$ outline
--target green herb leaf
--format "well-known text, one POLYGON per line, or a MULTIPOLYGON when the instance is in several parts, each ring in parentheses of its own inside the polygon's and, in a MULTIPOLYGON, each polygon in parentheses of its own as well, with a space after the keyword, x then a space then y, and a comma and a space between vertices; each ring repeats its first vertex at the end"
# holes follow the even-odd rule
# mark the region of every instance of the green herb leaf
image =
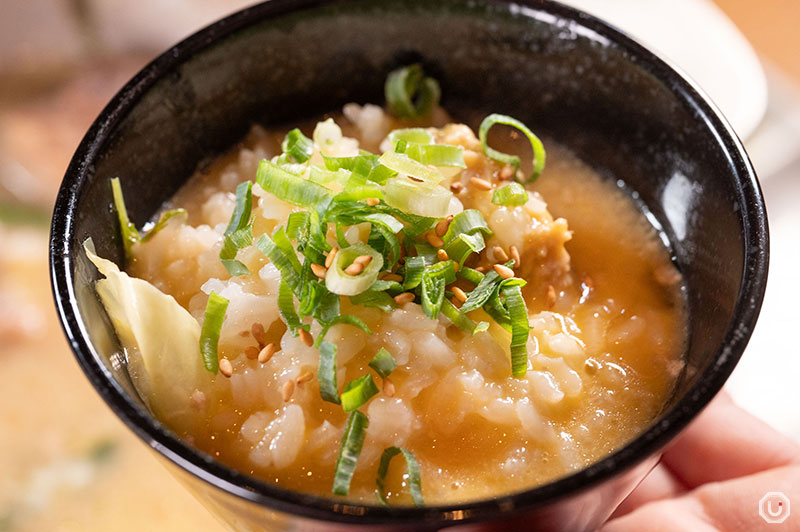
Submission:
POLYGON ((334 480, 332 492, 336 495, 347 495, 349 492, 351 481, 362 449, 366 431, 369 425, 369 421, 366 415, 356 410, 352 412, 348 418, 342 438, 336 463, 334 480))
POLYGON ((219 365, 218 354, 218 345, 221 329, 229 302, 228 300, 212 291, 210 295, 206 306, 204 319, 199 340, 199 346, 206 370, 215 374, 218 372, 219 365))
POLYGON ((346 385, 340 396, 342 407, 345 412, 350 412, 356 410, 368 402, 370 398, 380 392, 369 374, 353 380, 346 385))
POLYGON ((433 110, 440 100, 440 90, 438 82, 433 78, 425 77, 421 65, 415 64, 397 69, 388 74, 384 89, 387 106, 392 114, 399 118, 418 118, 426 116, 433 110))
POLYGON ((499 124, 511 126, 519 130, 526 136, 530 143, 533 151, 533 169, 532 174, 522 182, 527 183, 532 182, 540 175, 544 168, 546 154, 541 140, 521 122, 509 116, 498 114, 491 114, 484 119, 481 124, 479 130, 479 137, 485 154, 489 157, 505 164, 510 164, 514 167, 515 171, 519 169, 521 162, 518 156, 503 153, 488 146, 487 141, 488 132, 494 125, 499 124))
POLYGON ((413 453, 402 448, 396 447, 388 447, 382 454, 378 470, 377 479, 378 497, 381 503, 388 504, 386 500, 384 482, 391 461, 397 454, 402 454, 406 462, 408 488, 415 506, 423 506, 424 502, 421 491, 421 481, 419 465, 413 453))

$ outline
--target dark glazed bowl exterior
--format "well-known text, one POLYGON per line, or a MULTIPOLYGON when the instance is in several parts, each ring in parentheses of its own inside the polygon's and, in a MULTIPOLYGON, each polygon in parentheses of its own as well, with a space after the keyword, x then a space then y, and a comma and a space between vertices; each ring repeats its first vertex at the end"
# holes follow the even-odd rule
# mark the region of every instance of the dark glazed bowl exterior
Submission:
POLYGON ((610 26, 584 13, 548 1, 428 0, 272 0, 237 13, 186 39, 148 65, 116 95, 87 132, 67 171, 55 206, 50 245, 53 290, 66 335, 86 375, 107 403, 130 428, 168 462, 180 480, 236 530, 347 530, 359 525, 372 530, 431 530, 464 522, 489 521, 500 529, 553 530, 592 530, 604 521, 658 460, 661 450, 718 392, 738 361, 755 324, 766 284, 768 237, 765 209, 754 171, 738 139, 727 123, 695 86, 656 56, 610 26), (609 179, 622 179, 670 243, 675 262, 685 276, 690 319, 686 369, 661 417, 636 439, 603 460, 549 484, 518 493, 468 503, 420 508, 386 508, 291 492, 233 470, 189 447, 148 414, 127 376, 114 332, 92 288, 97 273, 87 263, 80 244, 92 236, 99 254, 122 264, 124 255, 108 187, 109 177, 120 176, 133 222, 142 226, 202 162, 235 143, 254 122, 269 125, 310 117, 349 102, 382 102, 382 83, 389 69, 418 60, 441 82, 445 105, 462 121, 494 111, 516 116, 536 131, 563 144, 609 179))

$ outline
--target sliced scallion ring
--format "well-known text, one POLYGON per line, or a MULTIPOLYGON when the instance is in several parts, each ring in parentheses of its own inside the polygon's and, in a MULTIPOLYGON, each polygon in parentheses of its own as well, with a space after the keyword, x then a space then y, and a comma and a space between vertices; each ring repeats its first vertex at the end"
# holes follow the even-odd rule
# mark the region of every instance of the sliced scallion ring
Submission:
POLYGON ((398 140, 403 140, 408 143, 429 144, 433 144, 434 138, 431 132, 423 128, 408 128, 404 129, 396 129, 389 133, 387 138, 392 146, 394 146, 398 140))
POLYGON ((510 116, 498 114, 489 114, 482 122, 479 129, 479 137, 485 154, 489 157, 502 163, 513 165, 515 171, 519 169, 521 164, 519 156, 503 153, 488 146, 487 141, 488 132, 494 125, 499 124, 507 125, 515 128, 522 132, 530 142, 533 152, 533 170, 531 175, 521 182, 526 183, 533 182, 541 173, 544 169, 546 153, 541 140, 524 124, 510 116))
POLYGON ((325 285, 329 291, 340 295, 353 296, 368 290, 376 280, 384 264, 383 256, 371 247, 360 243, 356 243, 346 248, 340 249, 336 255, 334 262, 328 270, 325 277, 325 285), (355 275, 350 275, 344 272, 360 256, 368 256, 372 258, 361 272, 355 275))
POLYGON ((463 156, 463 148, 460 146, 436 144, 427 144, 409 143, 404 153, 411 159, 420 162, 421 164, 439 167, 446 167, 467 168, 463 156))
POLYGON ((447 216, 449 211, 450 201, 453 195, 451 191, 441 186, 427 183, 415 182, 404 176, 398 176, 387 181, 384 191, 384 201, 390 206, 405 212, 429 218, 443 218, 447 216))
POLYGON ((378 497, 381 503, 387 504, 385 493, 385 478, 388 471, 389 465, 393 457, 402 454, 406 462, 407 480, 410 493, 415 506, 423 506, 424 502, 421 491, 421 482, 419 465, 413 453, 402 448, 396 447, 388 447, 382 454, 378 470, 377 479, 378 497))
POLYGON ((387 106, 392 114, 399 118, 408 118, 413 119, 423 117, 429 114, 438 103, 441 95, 438 82, 433 78, 425 77, 421 65, 416 64, 397 69, 389 73, 386 80, 384 89, 387 106))
POLYGON ((437 184, 444 179, 443 174, 438 170, 411 158, 407 154, 388 151, 379 157, 378 162, 386 167, 399 173, 407 175, 430 184, 437 184))

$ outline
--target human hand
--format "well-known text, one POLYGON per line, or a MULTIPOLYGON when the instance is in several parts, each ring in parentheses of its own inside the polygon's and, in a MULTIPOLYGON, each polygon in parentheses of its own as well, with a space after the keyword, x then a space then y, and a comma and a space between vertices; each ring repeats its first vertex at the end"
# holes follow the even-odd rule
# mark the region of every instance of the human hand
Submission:
POLYGON ((724 392, 713 401, 665 452, 660 463, 621 505, 601 532, 668 532, 676 531, 709 532, 747 532, 763 530, 774 532, 800 532, 800 446, 735 405, 724 392), (759 501, 767 492, 780 491, 797 505, 796 512, 780 525, 767 523, 759 514, 759 501))
MULTIPOLYGON (((800 446, 734 404, 728 395, 722 392, 666 450, 659 464, 618 508, 599 532, 800 532, 800 446), (796 506, 795 513, 781 524, 768 524, 759 514, 759 502, 765 494, 774 491, 783 492, 796 506)), ((452 529, 459 532, 488 532, 502 529, 496 526, 469 525, 452 529)))

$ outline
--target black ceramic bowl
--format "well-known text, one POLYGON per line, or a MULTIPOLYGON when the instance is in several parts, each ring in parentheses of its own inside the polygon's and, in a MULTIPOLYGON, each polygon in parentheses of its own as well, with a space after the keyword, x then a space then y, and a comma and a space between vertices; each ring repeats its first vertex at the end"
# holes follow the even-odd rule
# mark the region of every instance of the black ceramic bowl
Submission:
POLYGON ((164 458, 195 493, 236 530, 347 530, 358 524, 381 529, 434 529, 467 521, 490 521, 504 528, 521 519, 525 529, 586 531, 600 525, 657 461, 661 450, 718 392, 741 355, 756 320, 765 287, 768 258, 768 236, 764 205, 752 166, 730 126, 692 83, 638 43, 591 16, 545 0, 502 1, 274 0, 237 13, 191 36, 149 64, 114 97, 85 135, 67 171, 56 203, 50 243, 54 294, 67 337, 86 375, 107 403, 132 430, 164 458), (108 177, 119 176, 129 191, 128 208, 134 222, 140 226, 175 192, 201 162, 234 144, 253 123, 276 124, 339 108, 344 102, 382 102, 382 82, 393 67, 418 60, 441 82, 445 105, 456 114, 508 113, 522 120, 536 131, 563 143, 609 179, 624 178, 671 241, 675 262, 685 276, 690 323, 686 370, 662 416, 635 440, 594 465, 549 484, 506 496, 444 507, 392 508, 360 505, 287 491, 226 467, 183 443, 143 409, 117 353, 120 346, 91 286, 97 275, 82 256, 81 243, 91 235, 100 254, 122 264, 124 255, 108 189, 108 177))

